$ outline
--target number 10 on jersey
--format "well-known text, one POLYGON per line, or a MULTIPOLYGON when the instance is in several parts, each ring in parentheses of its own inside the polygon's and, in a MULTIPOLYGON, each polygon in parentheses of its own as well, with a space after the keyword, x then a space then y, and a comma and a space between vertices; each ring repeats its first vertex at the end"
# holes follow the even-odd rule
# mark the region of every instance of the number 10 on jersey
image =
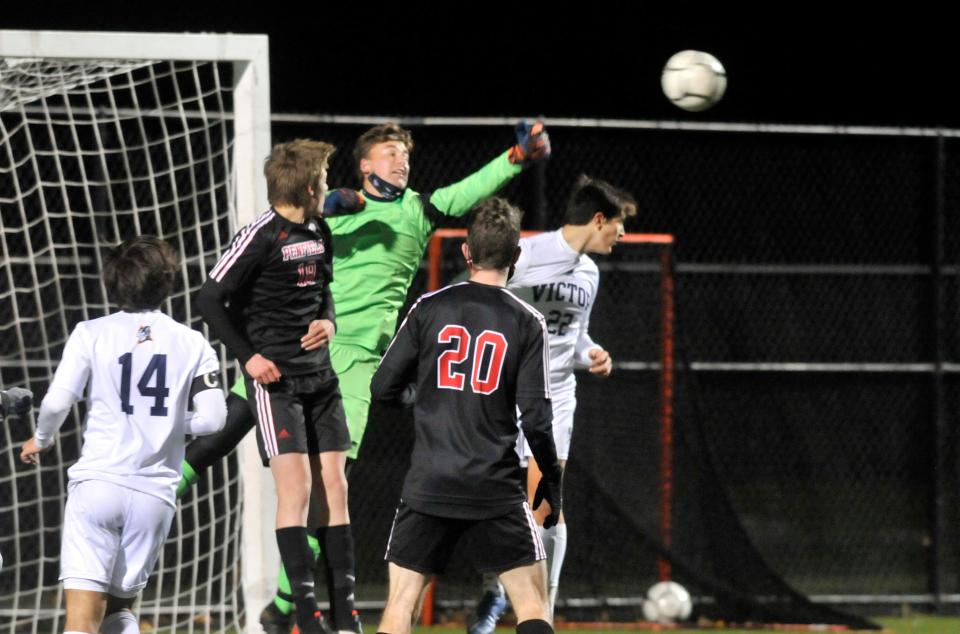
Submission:
POLYGON ((456 371, 455 367, 470 361, 471 388, 474 393, 487 395, 492 393, 498 389, 508 344, 503 334, 495 331, 485 330, 476 337, 471 355, 471 334, 461 325, 445 325, 438 334, 438 343, 445 344, 455 342, 455 347, 446 350, 439 355, 437 362, 438 388, 464 391, 466 373, 456 371))

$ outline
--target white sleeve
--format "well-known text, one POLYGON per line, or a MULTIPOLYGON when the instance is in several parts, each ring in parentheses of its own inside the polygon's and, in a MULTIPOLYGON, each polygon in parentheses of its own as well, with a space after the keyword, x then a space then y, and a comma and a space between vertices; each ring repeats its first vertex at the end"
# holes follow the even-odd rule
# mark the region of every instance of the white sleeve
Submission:
POLYGON ((575 346, 574 363, 575 368, 581 369, 591 367, 592 361, 589 356, 589 351, 593 349, 602 347, 592 341, 587 330, 582 330, 575 346))
POLYGON ((556 240, 546 241, 542 240, 534 242, 529 239, 520 239, 521 252, 518 260, 514 267, 514 272, 508 281, 508 288, 524 287, 547 283, 554 280, 558 276, 571 270, 577 263, 580 257, 579 253, 562 243, 562 237, 558 236, 556 240))
POLYGON ((574 364, 575 368, 589 368, 592 362, 589 356, 589 351, 593 349, 601 347, 592 340, 589 334, 589 324, 595 297, 599 286, 599 275, 594 281, 594 291, 582 315, 580 329, 574 352, 574 364))
POLYGON ((521 250, 518 258, 512 269, 512 274, 508 280, 508 286, 524 286, 523 281, 528 274, 531 262, 531 250, 525 240, 521 239, 519 245, 521 250))
POLYGON ((219 372, 220 368, 219 360, 216 353, 207 340, 197 333, 204 348, 196 374, 198 377, 212 372, 219 372))
POLYGON ((43 449, 52 445, 54 437, 66 418, 72 406, 78 399, 68 390, 52 385, 48 390, 41 404, 37 422, 37 428, 34 436, 38 448, 43 449))
POLYGON ((42 449, 52 445, 54 437, 66 418, 74 402, 82 398, 90 373, 92 365, 89 356, 90 347, 86 330, 82 321, 75 328, 68 339, 53 379, 41 405, 38 416, 35 437, 38 447, 42 449))
POLYGON ((204 349, 196 371, 195 380, 204 382, 199 389, 192 387, 192 411, 187 413, 185 421, 186 433, 190 435, 205 435, 214 433, 221 430, 225 426, 226 414, 225 396, 219 378, 220 365, 216 353, 206 340, 200 336, 204 349))
POLYGON ((206 435, 218 432, 224 427, 227 413, 224 392, 220 389, 208 389, 199 392, 193 396, 192 400, 194 411, 188 414, 185 420, 186 424, 186 433, 190 435, 206 435))
POLYGON ((74 395, 76 400, 82 399, 93 365, 90 356, 92 346, 89 340, 90 337, 82 321, 75 328, 68 339, 50 387, 63 389, 74 395))

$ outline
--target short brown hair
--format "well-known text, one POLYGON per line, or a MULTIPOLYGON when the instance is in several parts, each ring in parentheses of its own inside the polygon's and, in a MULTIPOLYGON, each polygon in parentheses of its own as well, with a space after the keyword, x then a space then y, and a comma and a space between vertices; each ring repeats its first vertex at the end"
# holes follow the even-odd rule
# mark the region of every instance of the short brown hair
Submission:
POLYGON ((474 207, 468 226, 467 241, 474 267, 492 269, 504 269, 510 267, 514 260, 520 236, 520 220, 522 212, 502 198, 494 197, 485 200, 474 207))
POLYGON ((408 152, 412 154, 414 148, 414 144, 411 133, 393 121, 368 129, 356 141, 353 152, 356 170, 363 178, 359 168, 361 160, 367 157, 372 147, 379 143, 394 141, 402 143, 408 152))
POLYGON ((127 240, 110 252, 105 259, 102 277, 110 301, 124 310, 133 311, 152 310, 158 308, 173 290, 179 263, 178 255, 171 245, 158 237, 150 235, 142 235, 127 240))
POLYGON ((330 156, 334 153, 335 147, 327 142, 305 139, 297 139, 290 142, 277 144, 273 146, 270 156, 265 160, 264 173, 267 181, 268 199, 271 205, 284 204, 305 208, 309 205, 310 199, 307 188, 320 186, 319 180, 321 172, 327 167, 330 156))

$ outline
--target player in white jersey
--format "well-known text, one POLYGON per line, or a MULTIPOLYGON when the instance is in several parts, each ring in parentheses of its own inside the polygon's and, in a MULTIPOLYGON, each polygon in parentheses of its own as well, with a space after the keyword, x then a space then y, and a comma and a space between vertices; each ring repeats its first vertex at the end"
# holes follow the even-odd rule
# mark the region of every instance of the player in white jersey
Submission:
POLYGON ((217 356, 202 334, 175 321, 157 309, 173 289, 178 257, 169 244, 149 235, 126 240, 108 258, 102 275, 110 300, 122 310, 101 318, 78 323, 68 340, 54 377, 40 407, 35 435, 22 446, 21 460, 37 465, 40 454, 53 447, 54 437, 75 402, 82 399, 87 388, 87 414, 80 457, 70 470, 62 539, 60 578, 64 585, 67 611, 65 633, 131 634, 140 630, 131 609, 159 556, 175 511, 175 495, 187 435, 209 434, 222 429, 227 415, 217 356))
MULTIPOLYGON (((624 232, 623 221, 636 212, 636 203, 631 195, 601 180, 581 176, 575 184, 567 205, 563 225, 560 229, 520 240, 521 253, 507 287, 519 297, 538 309, 545 317, 549 334, 553 429, 558 458, 564 468, 568 459, 576 404, 574 368, 588 369, 594 375, 605 377, 612 372, 612 359, 604 348, 592 341, 588 332, 591 312, 599 286, 599 269, 587 253, 608 254, 624 232)), ((547 550, 549 605, 552 617, 567 543, 566 518, 561 514, 559 524, 549 529, 542 529, 542 537, 547 550)), ((506 606, 502 589, 494 575, 484 575, 484 595, 468 629, 471 634, 490 634, 506 606)), ((531 496, 541 477, 540 471, 521 435, 517 450, 528 465, 528 491, 531 496)), ((542 527, 544 513, 540 511, 534 515, 542 527)))

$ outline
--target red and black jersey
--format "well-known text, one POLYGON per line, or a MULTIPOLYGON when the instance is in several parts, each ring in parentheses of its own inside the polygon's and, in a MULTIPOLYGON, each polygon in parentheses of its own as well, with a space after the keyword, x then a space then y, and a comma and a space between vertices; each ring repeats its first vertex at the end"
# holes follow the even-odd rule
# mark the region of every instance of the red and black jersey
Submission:
POLYGON ((415 444, 402 495, 404 502, 416 511, 433 515, 471 519, 495 518, 526 499, 516 448, 518 408, 522 416, 523 430, 540 465, 559 470, 552 434, 549 382, 549 346, 543 316, 503 287, 465 282, 422 296, 409 312, 388 349, 371 383, 373 398, 396 401, 411 384, 415 385, 415 444))
POLYGON ((312 351, 303 350, 299 341, 312 321, 318 319, 334 320, 334 302, 328 286, 332 278, 332 244, 330 231, 322 218, 309 218, 302 224, 291 222, 271 208, 238 232, 209 275, 199 293, 198 304, 201 314, 212 330, 243 365, 257 352, 275 363, 283 374, 300 375, 330 369, 327 345, 312 351))

